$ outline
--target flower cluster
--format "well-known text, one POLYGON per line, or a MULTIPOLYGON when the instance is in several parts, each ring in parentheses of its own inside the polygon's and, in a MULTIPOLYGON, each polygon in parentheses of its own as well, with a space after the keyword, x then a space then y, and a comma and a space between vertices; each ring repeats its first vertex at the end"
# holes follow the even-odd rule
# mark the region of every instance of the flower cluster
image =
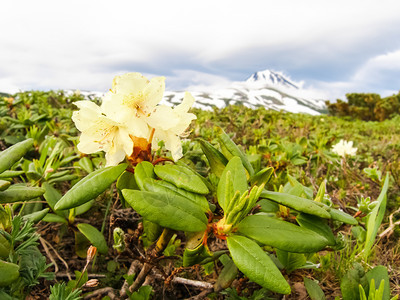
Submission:
POLYGON ((358 149, 353 147, 353 142, 351 141, 347 142, 349 141, 340 140, 339 143, 333 146, 332 151, 340 156, 345 157, 346 155, 351 156, 355 156, 358 149))
POLYGON ((81 134, 78 150, 87 154, 102 151, 106 152, 107 166, 114 166, 132 155, 136 142, 144 139, 151 143, 153 150, 158 148, 158 141, 164 141, 166 149, 171 151, 171 155, 175 161, 182 157, 182 148, 179 136, 183 135, 191 122, 196 116, 188 111, 194 103, 194 99, 190 93, 186 93, 182 102, 174 108, 159 104, 163 97, 165 86, 165 77, 157 77, 150 80, 138 73, 128 73, 121 76, 116 76, 113 81, 112 88, 104 97, 100 107, 88 100, 75 102, 80 110, 73 113, 72 119, 81 134))

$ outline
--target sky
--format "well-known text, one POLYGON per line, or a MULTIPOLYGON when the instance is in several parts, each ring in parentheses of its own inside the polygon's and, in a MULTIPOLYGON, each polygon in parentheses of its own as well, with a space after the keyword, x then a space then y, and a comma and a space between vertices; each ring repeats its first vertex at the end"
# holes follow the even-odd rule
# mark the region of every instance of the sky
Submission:
POLYGON ((292 80, 302 84, 303 88, 314 91, 317 95, 333 101, 351 92, 372 92, 387 96, 397 93, 400 89, 400 1, 396 0, 344 0, 329 1, 313 0, 292 1, 286 0, 159 0, 155 1, 55 0, 16 0, 0 2, 0 92, 12 93, 29 90, 71 89, 105 92, 111 87, 113 77, 128 72, 139 72, 148 77, 166 76, 166 90, 198 90, 204 87, 224 87, 235 81, 244 81, 254 72, 268 69, 281 72, 292 80))

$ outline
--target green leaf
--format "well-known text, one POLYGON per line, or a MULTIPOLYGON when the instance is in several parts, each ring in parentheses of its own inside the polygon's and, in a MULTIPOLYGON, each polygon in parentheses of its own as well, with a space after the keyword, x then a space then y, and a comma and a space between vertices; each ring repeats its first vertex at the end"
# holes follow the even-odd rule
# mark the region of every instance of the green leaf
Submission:
POLYGON ((254 175, 254 170, 251 164, 244 153, 239 149, 239 148, 229 137, 223 130, 222 128, 218 128, 217 131, 219 133, 218 138, 221 148, 222 152, 226 158, 230 159, 235 156, 238 156, 241 160, 243 165, 249 173, 250 177, 254 175))
POLYGON ((253 241, 243 236, 233 235, 227 237, 227 244, 236 266, 252 281, 257 283, 263 287, 275 292, 283 294, 289 294, 291 291, 290 287, 276 266, 265 252, 253 241))
POLYGON ((55 206, 55 210, 61 210, 73 208, 81 205, 95 198, 106 190, 122 173, 126 168, 128 164, 119 164, 121 165, 99 169, 85 177, 76 184, 59 200, 55 206))
POLYGON ((55 211, 54 207, 59 200, 61 199, 62 195, 59 191, 55 189, 52 185, 46 182, 44 182, 42 186, 45 190, 44 197, 47 203, 54 212, 58 215, 62 217, 67 218, 68 216, 68 212, 66 211, 55 211))
POLYGON ((382 222, 385 213, 387 197, 386 195, 389 185, 389 173, 387 173, 381 192, 376 201, 376 205, 368 216, 368 219, 366 225, 367 232, 366 235, 366 240, 363 252, 363 258, 367 261, 369 254, 374 243, 379 228, 382 222))
POLYGON ((314 201, 296 196, 284 193, 275 192, 269 191, 264 190, 259 197, 272 200, 280 204, 294 209, 298 211, 307 213, 313 215, 319 216, 319 217, 327 219, 331 218, 331 215, 324 209, 318 205, 314 201))
POLYGON ((256 185, 261 186, 259 185, 264 184, 268 183, 274 171, 274 168, 272 167, 267 167, 269 168, 265 168, 254 175, 250 178, 251 186, 256 185))
POLYGON ((0 153, 0 173, 9 169, 18 161, 30 150, 32 149, 33 143, 34 142, 32 138, 31 138, 24 141, 18 143, 1 152, 0 153))
POLYGON ((274 213, 274 216, 276 212, 279 211, 279 204, 271 200, 265 199, 260 199, 257 203, 260 207, 260 211, 263 212, 270 213, 274 213))
POLYGON ((304 283, 307 291, 311 299, 312 300, 325 300, 326 298, 324 293, 318 284, 318 283, 311 279, 304 277, 304 283))
POLYGON ((286 269, 287 273, 291 273, 291 272, 304 266, 307 262, 305 255, 301 253, 296 253, 284 251, 285 250, 276 249, 276 253, 277 257, 282 264, 285 269, 286 269))
POLYGON ((206 229, 207 219, 204 213, 200 207, 184 198, 173 193, 159 193, 124 189, 122 192, 125 199, 143 218, 147 219, 164 227, 172 229, 192 232, 203 231, 206 229))
POLYGON ((40 211, 34 212, 30 214, 25 215, 23 216, 23 220, 28 221, 26 220, 30 220, 34 223, 37 223, 44 218, 47 214, 49 210, 49 208, 46 208, 40 211))
POLYGON ((43 221, 47 222, 58 223, 68 224, 68 222, 66 218, 56 214, 48 213, 43 219, 43 221))
POLYGON ((129 298, 129 299, 134 300, 149 300, 153 292, 152 287, 148 285, 144 285, 140 287, 139 290, 133 293, 132 294, 129 298))
POLYGON ((146 178, 150 178, 155 179, 156 177, 154 171, 154 167, 151 163, 147 161, 142 161, 144 162, 139 163, 135 168, 134 176, 136 181, 136 183, 140 190, 144 190, 144 181, 146 178))
POLYGON ((226 214, 228 213, 227 209, 236 191, 238 191, 241 196, 248 188, 245 170, 239 157, 235 156, 229 161, 222 174, 217 188, 217 194, 218 202, 226 214))
POLYGON ((383 300, 389 300, 390 298, 390 279, 388 273, 388 271, 386 267, 382 265, 378 265, 366 273, 366 278, 370 284, 373 279, 375 283, 374 289, 379 289, 379 286, 383 279, 384 282, 383 295, 384 296, 380 298, 383 300))
POLYGON ((326 210, 330 215, 331 219, 335 220, 348 224, 352 225, 356 225, 359 223, 358 222, 355 218, 344 212, 334 208, 328 206, 322 203, 320 203, 316 202, 319 204, 326 209, 326 210))
POLYGON ((107 254, 108 251, 108 247, 104 237, 103 234, 94 227, 92 225, 84 223, 81 223, 77 225, 78 230, 92 243, 92 245, 96 247, 99 253, 106 254, 107 254))
POLYGON ((144 182, 144 190, 152 192, 168 193, 171 192, 175 193, 188 199, 188 200, 201 207, 204 212, 210 211, 209 205, 207 199, 202 195, 194 193, 181 189, 170 183, 162 180, 155 180, 148 177, 144 182))
POLYGON ((358 263, 354 263, 352 268, 347 271, 344 275, 341 280, 340 286, 343 298, 343 300, 355 300, 359 299, 359 283, 365 288, 369 285, 368 284, 363 267, 358 263))
POLYGON ((118 179, 117 182, 116 187, 117 185, 118 190, 129 189, 139 189, 138 184, 137 186, 136 180, 134 174, 128 171, 124 171, 118 179))
POLYGON ((325 220, 315 216, 303 213, 301 213, 297 216, 296 220, 298 224, 302 227, 313 231, 322 236, 326 238, 329 246, 333 246, 336 244, 335 237, 331 229, 328 224, 326 224, 325 220))
POLYGON ((13 282, 18 279, 19 275, 19 265, 1 260, 0 261, 0 287, 8 286, 9 285, 13 282))
POLYGON ((199 175, 194 172, 190 169, 181 165, 158 165, 154 167, 155 174, 162 179, 173 184, 178 187, 188 191, 200 194, 208 194, 209 190, 202 180, 199 175))
POLYGON ((45 190, 43 188, 37 187, 30 187, 23 185, 11 185, 7 190, 3 191, 0 192, 0 203, 6 203, 21 202, 30 200, 38 197, 44 194, 45 190))
POLYGON ((87 202, 75 208, 74 215, 76 216, 81 215, 85 213, 91 209, 95 202, 95 200, 94 199, 87 202))
POLYGON ((18 171, 8 170, 10 171, 5 171, 1 173, 0 174, 0 178, 10 178, 19 176, 25 173, 24 171, 18 171))
POLYGON ((162 234, 163 228, 159 225, 146 219, 143 219, 143 229, 147 239, 151 243, 156 241, 160 236, 162 234))
POLYGON ((218 277, 217 281, 214 285, 214 289, 215 291, 219 291, 227 288, 231 286, 232 282, 234 281, 238 274, 238 269, 235 264, 233 260, 231 260, 227 255, 223 255, 224 259, 225 259, 224 263, 224 267, 218 277))
POLYGON ((217 177, 221 177, 223 171, 228 161, 222 153, 208 142, 202 139, 198 139, 198 140, 203 151, 206 156, 210 166, 211 170, 211 172, 215 174, 217 177))
POLYGON ((11 184, 11 182, 3 180, 0 180, 0 191, 3 191, 7 189, 11 184))
POLYGON ((212 256, 207 246, 203 244, 203 240, 207 232, 205 231, 198 232, 193 232, 187 233, 187 239, 186 245, 182 259, 184 268, 185 267, 191 266, 199 263, 205 259, 212 256))
POLYGON ((52 184, 58 182, 65 182, 72 181, 80 177, 76 176, 78 175, 68 174, 70 175, 66 175, 58 177, 53 178, 48 180, 49 183, 52 184))
POLYGON ((4 236, 4 235, 0 233, 0 258, 3 259, 7 258, 8 257, 11 250, 11 246, 9 242, 4 236))
POLYGON ((301 253, 309 253, 318 251, 326 247, 328 243, 327 239, 318 234, 313 231, 300 227, 288 222, 283 221, 263 215, 253 215, 248 216, 239 223, 237 232, 247 236, 263 244, 272 246, 282 250, 301 253))
POLYGON ((84 170, 89 174, 93 172, 94 171, 93 166, 93 164, 91 160, 88 156, 85 156, 81 158, 78 163, 80 167, 84 170))

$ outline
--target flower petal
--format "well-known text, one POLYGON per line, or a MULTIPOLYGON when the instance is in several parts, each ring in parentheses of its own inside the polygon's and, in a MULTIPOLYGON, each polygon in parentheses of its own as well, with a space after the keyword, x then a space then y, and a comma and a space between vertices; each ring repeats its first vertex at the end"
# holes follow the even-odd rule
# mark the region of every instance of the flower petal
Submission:
POLYGON ((143 94, 145 98, 145 104, 147 108, 148 112, 151 112, 156 105, 159 104, 163 97, 163 96, 165 89, 165 77, 156 77, 151 79, 148 85, 144 88, 143 93, 143 94))
POLYGON ((185 95, 182 102, 174 108, 175 112, 180 113, 186 113, 193 105, 195 101, 194 97, 188 92, 185 92, 185 95))
POLYGON ((119 76, 115 76, 113 80, 112 89, 113 92, 117 94, 121 93, 122 94, 136 94, 142 92, 143 89, 149 84, 149 80, 141 74, 139 73, 126 73, 126 74, 119 76))
POLYGON ((147 118, 147 121, 150 126, 157 129, 167 130, 178 125, 180 120, 179 119, 179 115, 175 113, 173 109, 169 106, 161 105, 162 106, 157 106, 156 110, 147 118))

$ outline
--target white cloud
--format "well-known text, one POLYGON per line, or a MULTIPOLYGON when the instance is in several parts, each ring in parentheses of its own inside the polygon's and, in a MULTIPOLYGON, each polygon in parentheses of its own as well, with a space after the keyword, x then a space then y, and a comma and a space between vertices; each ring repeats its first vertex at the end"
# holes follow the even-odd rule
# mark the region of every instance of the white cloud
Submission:
POLYGON ((393 76, 393 73, 397 73, 397 77, 396 79, 398 83, 400 89, 400 48, 399 50, 381 55, 376 56, 368 60, 357 72, 354 76, 352 80, 356 81, 368 83, 376 83, 376 81, 381 81, 393 76))
MULTIPOLYGON (((157 1, 138 1, 118 0, 113 2, 102 0, 79 0, 61 1, 39 0, 21 0, 17 1, 3 1, 0 5, 0 10, 5 12, 0 19, 0 27, 4 29, 0 34, 0 92, 17 88, 26 89, 39 89, 78 88, 84 90, 91 89, 101 91, 108 89, 112 79, 117 74, 128 71, 137 71, 153 76, 165 75, 171 86, 193 86, 223 85, 239 73, 249 75, 254 71, 252 61, 261 57, 257 65, 269 68, 269 62, 279 62, 275 69, 305 68, 320 61, 333 61, 341 52, 350 61, 361 53, 365 55, 374 48, 374 55, 384 53, 375 45, 365 48, 366 42, 376 37, 393 34, 400 26, 398 11, 400 4, 397 0, 371 1, 353 1, 341 0, 329 2, 314 0, 297 1, 255 0, 250 1, 214 0, 193 1, 181 0, 157 1)), ((371 71, 383 66, 382 58, 364 63, 352 80, 362 82, 371 71)), ((382 45, 382 49, 392 50, 394 40, 391 45, 382 45)), ((337 89, 342 84, 332 83, 337 89)), ((350 72, 344 67, 343 73, 350 72)))

